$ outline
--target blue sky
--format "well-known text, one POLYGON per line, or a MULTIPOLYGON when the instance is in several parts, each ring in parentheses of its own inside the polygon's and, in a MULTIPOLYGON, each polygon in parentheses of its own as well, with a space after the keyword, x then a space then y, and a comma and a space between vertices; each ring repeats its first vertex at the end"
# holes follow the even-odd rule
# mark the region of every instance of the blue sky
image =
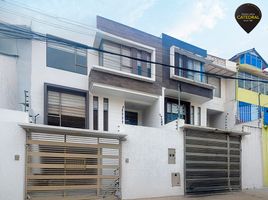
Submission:
MULTIPOLYGON (((93 27, 96 15, 100 15, 119 22, 133 27, 152 34, 158 36, 165 33, 205 49, 211 54, 228 59, 237 53, 255 47, 267 62, 268 58, 268 1, 262 1, 254 0, 250 1, 236 0, 166 0, 78 0, 14 0, 13 2, 33 8, 57 17, 61 17, 71 19, 93 27), (255 29, 249 35, 239 26, 235 20, 234 15, 236 8, 243 3, 252 3, 257 5, 262 11, 262 19, 255 29)), ((3 1, 1 4, 4 5, 3 1)))

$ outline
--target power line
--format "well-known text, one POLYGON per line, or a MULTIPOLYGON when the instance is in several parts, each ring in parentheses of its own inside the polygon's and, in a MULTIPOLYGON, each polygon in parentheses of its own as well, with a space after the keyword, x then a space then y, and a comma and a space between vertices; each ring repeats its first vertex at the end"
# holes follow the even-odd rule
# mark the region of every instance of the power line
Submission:
POLYGON ((14 34, 14 29, 18 34, 23 33, 29 34, 28 35, 28 37, 19 37, 22 39, 32 39, 42 41, 48 41, 69 46, 73 46, 74 47, 87 49, 109 54, 127 58, 147 63, 158 65, 160 65, 164 67, 172 68, 190 72, 202 74, 226 79, 238 80, 242 80, 255 82, 259 82, 268 83, 268 80, 257 80, 253 79, 239 78, 230 76, 214 74, 212 73, 195 70, 171 65, 158 62, 150 61, 143 59, 138 58, 117 53, 112 52, 98 48, 86 45, 59 39, 57 38, 51 37, 40 33, 34 32, 24 28, 20 27, 15 27, 8 24, 4 25, 12 29, 13 29, 13 31, 8 30, 0 28, 0 33, 1 31, 7 34, 14 34))
MULTIPOLYGON (((79 22, 73 21, 75 20, 70 20, 66 18, 53 16, 43 12, 39 10, 39 11, 27 6, 24 4, 26 6, 22 6, 17 3, 17 4, 12 2, 6 1, 4 2, 9 4, 29 10, 43 15, 46 16, 51 17, 54 21, 56 18, 56 20, 64 22, 64 23, 82 27, 85 29, 92 30, 96 32, 101 30, 96 29, 95 27, 91 27, 88 25, 79 22), (73 22, 74 23, 70 23, 69 21, 73 22)), ((3 12, 5 12, 13 14, 19 16, 27 17, 39 23, 45 24, 59 29, 68 30, 72 32, 89 36, 90 35, 92 35, 97 38, 101 38, 97 35, 91 34, 87 32, 82 32, 75 30, 71 28, 67 28, 58 24, 53 23, 49 24, 49 23, 43 20, 37 19, 32 16, 27 15, 23 14, 19 14, 17 10, 11 10, 2 9, 3 12)), ((156 49, 154 50, 157 52, 161 54, 162 56, 163 52, 165 52, 170 55, 174 56, 176 54, 174 53, 169 53, 171 52, 167 49, 163 49, 163 47, 161 51, 156 49)))

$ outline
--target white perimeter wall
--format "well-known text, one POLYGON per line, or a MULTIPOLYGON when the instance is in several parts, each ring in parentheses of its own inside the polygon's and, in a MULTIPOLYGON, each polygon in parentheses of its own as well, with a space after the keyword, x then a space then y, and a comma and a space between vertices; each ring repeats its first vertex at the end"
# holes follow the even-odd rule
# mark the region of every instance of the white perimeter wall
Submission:
POLYGON ((0 200, 23 200, 24 198, 25 164, 25 138, 26 138, 24 130, 18 126, 18 123, 24 123, 28 122, 27 113, 16 111, 0 109, 0 139, 1 143, 0 148, 0 159, 1 157, 0 166, 0 200), (15 155, 19 155, 20 157, 18 161, 14 160, 15 155))
POLYGON ((10 109, 14 110, 18 108, 17 91, 17 83, 16 64, 17 58, 9 56, 2 55, 0 54, 0 104, 0 108, 10 109))
POLYGON ((173 122, 162 128, 143 127, 126 125, 123 128, 122 133, 127 134, 127 141, 122 142, 122 197, 124 199, 146 198, 153 197, 160 197, 182 195, 184 194, 184 186, 183 182, 184 178, 183 173, 184 160, 183 147, 183 135, 181 131, 176 131, 176 122, 173 122), (171 173, 178 172, 180 173, 181 186, 172 187, 171 182, 171 173), (176 164, 168 164, 168 148, 176 148, 176 164), (129 163, 126 163, 125 159, 129 159, 129 163))
POLYGON ((263 186, 263 170, 262 165, 263 167, 262 160, 262 133, 260 128, 253 127, 258 123, 251 122, 253 123, 242 124, 235 127, 236 130, 242 130, 242 126, 244 126, 244 131, 252 133, 250 135, 244 136, 242 137, 241 146, 242 150, 241 154, 242 162, 242 189, 247 189, 262 188, 263 186))

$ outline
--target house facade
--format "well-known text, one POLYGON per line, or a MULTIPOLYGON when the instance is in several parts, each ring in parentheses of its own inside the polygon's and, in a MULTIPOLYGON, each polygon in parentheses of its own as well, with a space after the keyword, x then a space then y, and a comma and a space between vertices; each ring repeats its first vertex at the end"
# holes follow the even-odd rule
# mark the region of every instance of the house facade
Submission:
POLYGON ((268 68, 267 67, 267 63, 257 51, 254 48, 237 54, 230 59, 231 60, 237 63, 237 69, 238 73, 237 77, 241 79, 236 82, 236 99, 237 105, 236 124, 242 124, 246 126, 252 126, 258 128, 261 136, 262 142, 263 165, 264 179, 264 185, 267 186, 268 185, 267 166, 267 126, 266 128, 267 123, 266 121, 267 115, 268 89, 268 85, 267 83, 268 77, 264 69, 268 68), (244 79, 252 79, 259 80, 259 82, 254 82, 243 80, 244 79))
MULTIPOLYGON (((262 170, 259 179, 250 186, 243 184, 251 178, 243 176, 255 170, 259 162, 251 163, 243 151, 247 151, 254 141, 249 138, 251 130, 243 131, 234 123, 237 104, 236 99, 237 95, 236 80, 223 79, 221 75, 234 77, 237 72, 236 63, 208 54, 206 50, 164 34, 158 37, 99 16, 97 16, 96 29, 93 34, 83 35, 60 31, 52 28, 40 32, 36 26, 29 27, 6 24, 2 24, 1 34, 7 34, 7 30, 17 34, 1 40, 1 71, 3 75, 1 91, 1 108, 26 112, 29 118, 21 117, 14 130, 6 125, 6 131, 25 134, 22 146, 26 144, 26 149, 15 150, 26 160, 18 160, 19 166, 22 195, 18 195, 20 199, 83 197, 134 199, 152 197, 162 197, 218 191, 229 191, 262 186, 262 170), (244 170, 243 165, 250 166, 244 170)), ((19 111, 12 111, 9 120, 19 111)), ((11 150, 9 156, 14 156, 11 150)), ((2 113, 9 113, 6 109, 2 113)))

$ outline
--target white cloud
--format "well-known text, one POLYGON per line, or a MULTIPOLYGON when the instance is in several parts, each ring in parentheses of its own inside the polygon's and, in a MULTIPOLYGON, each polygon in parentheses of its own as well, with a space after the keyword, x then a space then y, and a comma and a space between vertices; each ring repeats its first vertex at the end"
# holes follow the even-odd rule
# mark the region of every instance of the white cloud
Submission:
POLYGON ((156 0, 142 0, 138 1, 132 1, 135 2, 134 6, 133 4, 131 9, 130 7, 129 13, 126 19, 129 25, 132 26, 136 23, 136 21, 142 17, 146 11, 154 5, 155 1, 156 0))
POLYGON ((194 1, 195 4, 193 6, 188 12, 183 12, 187 13, 184 17, 180 18, 179 22, 177 23, 173 26, 174 28, 169 31, 169 34, 181 39, 187 40, 191 40, 191 35, 197 32, 199 32, 205 29, 213 29, 218 22, 220 20, 224 18, 225 14, 225 10, 223 6, 223 3, 219 0, 197 0, 199 1, 194 1))

